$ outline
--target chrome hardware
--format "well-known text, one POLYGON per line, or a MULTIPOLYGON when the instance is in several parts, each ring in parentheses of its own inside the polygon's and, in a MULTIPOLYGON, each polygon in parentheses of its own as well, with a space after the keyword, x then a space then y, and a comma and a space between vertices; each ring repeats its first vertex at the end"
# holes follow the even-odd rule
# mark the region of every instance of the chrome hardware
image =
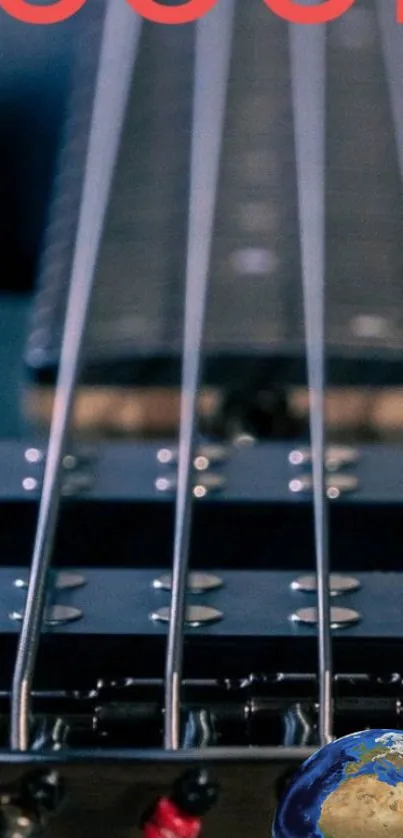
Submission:
MULTIPOLYGON (((94 485, 94 477, 89 473, 83 471, 79 473, 72 472, 66 475, 63 483, 62 496, 69 497, 89 491, 94 485)), ((38 479, 31 476, 25 476, 22 481, 22 487, 27 492, 31 492, 40 489, 40 482, 38 479)))
POLYGON ((298 702, 288 707, 283 714, 284 738, 284 743, 285 747, 306 746, 313 743, 315 738, 315 727, 312 715, 306 707, 298 702))
MULTIPOLYGON (((64 572, 56 573, 55 576, 53 585, 56 590, 69 590, 78 588, 83 586, 87 583, 85 579, 82 575, 64 572)), ((17 589, 28 589, 28 579, 16 579, 13 584, 17 589)))
MULTIPOLYGON (((186 612, 185 624, 190 627, 196 628, 219 621, 223 618, 223 613, 214 608, 202 605, 193 605, 187 607, 186 612)), ((170 607, 163 607, 150 614, 150 619, 155 622, 169 623, 170 619, 170 607)))
MULTIPOLYGON (((332 629, 337 629, 351 626, 352 625, 360 620, 360 614, 356 611, 352 609, 339 607, 332 607, 330 610, 330 620, 332 629)), ((318 618, 317 609, 312 607, 299 609, 288 618, 293 622, 299 624, 309 625, 313 626, 318 624, 318 618)))
MULTIPOLYGON (((70 497, 90 490, 93 486, 94 482, 94 478, 88 466, 91 458, 90 454, 77 455, 67 454, 63 459, 63 468, 65 473, 63 482, 62 495, 70 497)), ((38 464, 44 462, 46 458, 44 452, 36 448, 30 448, 25 451, 25 458, 28 463, 33 464, 38 464)), ((31 492, 41 488, 41 482, 38 478, 31 475, 26 475, 22 481, 22 486, 25 491, 31 492)))
MULTIPOLYGON (((340 495, 355 491, 359 485, 358 478, 353 475, 347 474, 335 474, 326 478, 327 492, 327 497, 331 500, 338 499, 340 495)), ((289 484, 289 490, 293 493, 307 493, 312 491, 313 482, 311 474, 305 474, 291 480, 289 484)))
MULTIPOLYGON (((29 595, 26 602, 22 628, 18 641, 12 680, 10 741, 12 750, 23 751, 29 750, 31 692, 40 637, 47 586, 47 580, 60 509, 63 459, 69 439, 69 433, 87 326, 96 274, 96 266, 125 113, 141 31, 141 19, 118 2, 116 6, 112 1, 106 4, 102 38, 89 125, 85 169, 82 174, 82 182, 77 229, 74 235, 73 253, 68 269, 69 278, 56 389, 39 510, 31 563, 29 595)), ((82 612, 64 612, 62 619, 76 619, 82 612)), ((82 490, 82 484, 73 486, 74 491, 82 490)), ((55 617, 54 610, 48 617, 55 617)))
MULTIPOLYGON (((93 461, 95 454, 90 450, 84 450, 77 454, 66 454, 63 458, 62 465, 68 471, 88 465, 93 461)), ((27 463, 34 464, 38 464, 44 462, 46 458, 46 452, 36 447, 30 447, 24 451, 24 457, 27 463)))
MULTIPOLYGON (((210 492, 217 492, 223 489, 226 484, 226 478, 222 475, 211 473, 203 473, 203 475, 198 475, 194 477, 195 483, 193 490, 193 494, 195 498, 203 498, 210 492)), ((175 492, 177 485, 177 474, 173 474, 158 478, 155 482, 155 488, 160 492, 175 492)))
MULTIPOLYGON (((196 595, 204 593, 211 590, 215 590, 223 586, 223 581, 217 576, 210 574, 198 572, 191 572, 188 577, 188 583, 187 587, 189 592, 196 595)), ((172 577, 169 573, 158 578, 153 581, 153 587, 158 590, 172 591, 172 577)))
POLYGON ((68 474, 66 474, 64 479, 62 493, 63 496, 68 497, 83 493, 89 491, 94 485, 94 476, 88 472, 83 470, 78 472, 72 471, 68 474))
MULTIPOLYGON (((348 593, 360 589, 360 582, 356 578, 337 574, 330 574, 329 585, 329 591, 332 596, 340 595, 344 593, 348 593)), ((290 586, 292 590, 307 593, 313 593, 317 591, 317 576, 313 574, 300 577, 293 581, 290 586)))
MULTIPOLYGON (((347 446, 329 446, 326 450, 326 459, 325 464, 327 472, 335 472, 342 468, 356 463, 359 459, 359 454, 358 450, 347 446)), ((289 463, 294 466, 302 466, 311 464, 312 460, 312 453, 311 449, 307 447, 293 450, 289 455, 289 463)))
MULTIPOLYGON (((225 461, 228 456, 228 449, 224 446, 210 444, 200 446, 197 452, 194 462, 194 466, 197 471, 206 471, 212 465, 216 465, 225 461)), ((176 465, 178 462, 178 447, 161 448, 157 454, 157 460, 162 465, 176 465)))
MULTIPOLYGON (((50 626, 55 626, 76 621, 82 618, 83 614, 81 610, 70 606, 59 605, 55 605, 45 610, 44 624, 50 626)), ((24 617, 24 612, 14 611, 9 616, 11 620, 21 622, 24 617)))
POLYGON ((63 463, 63 467, 67 470, 71 470, 76 468, 80 464, 78 460, 77 456, 70 454, 66 454, 63 458, 62 465, 63 463))
POLYGON ((63 467, 68 471, 79 469, 87 468, 94 463, 96 456, 96 452, 91 448, 82 448, 79 452, 66 454, 63 459, 63 467))
POLYGON ((257 441, 256 437, 251 434, 245 433, 239 433, 234 437, 232 441, 234 446, 239 448, 248 447, 255 445, 257 441))
POLYGON ((219 744, 219 736, 216 729, 215 718, 207 709, 193 710, 187 713, 184 726, 182 747, 185 749, 196 748, 207 748, 219 744))
POLYGON ((33 464, 37 464, 43 462, 44 458, 44 452, 37 448, 32 447, 27 449, 24 454, 25 459, 27 463, 33 464))
POLYGON ((25 477, 22 481, 22 486, 24 490, 28 492, 35 491, 39 486, 39 482, 36 478, 30 477, 25 477))

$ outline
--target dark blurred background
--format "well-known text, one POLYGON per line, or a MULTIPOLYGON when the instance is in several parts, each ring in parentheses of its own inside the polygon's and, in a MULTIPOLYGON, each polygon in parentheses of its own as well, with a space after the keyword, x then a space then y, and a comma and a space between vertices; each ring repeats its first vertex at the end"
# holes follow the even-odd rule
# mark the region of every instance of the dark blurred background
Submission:
MULTIPOLYGON (((328 394, 328 431, 334 440, 401 440, 403 436, 402 344, 403 296, 401 246, 396 232, 401 222, 401 190, 396 167, 396 149, 373 0, 358 0, 353 10, 329 29, 330 82, 336 92, 329 99, 330 196, 329 232, 329 320, 336 342, 349 321, 352 344, 364 343, 376 361, 371 380, 371 365, 366 362, 365 380, 360 380, 360 367, 352 363, 342 381, 331 381, 328 394), (377 350, 392 346, 394 375, 390 376, 388 362, 380 365, 377 350), (364 299, 368 311, 358 316, 364 299)), ((26 349, 41 268, 44 233, 50 220, 55 225, 54 194, 70 201, 72 190, 61 189, 58 164, 62 148, 84 143, 86 130, 68 127, 73 115, 89 113, 102 15, 102 0, 91 0, 74 18, 56 26, 26 26, 0 11, 0 239, 3 269, 0 275, 0 437, 47 433, 53 396, 53 383, 27 372, 26 349)), ((237 27, 233 78, 229 98, 229 121, 219 205, 220 220, 215 255, 219 281, 213 297, 223 307, 225 327, 231 335, 232 316, 243 341, 251 335, 269 288, 272 328, 284 329, 280 339, 291 342, 303 334, 295 204, 290 115, 287 110, 287 76, 285 31, 259 0, 252 0, 237 27), (257 198, 271 201, 267 223, 277 247, 277 257, 268 265, 261 247, 248 250, 255 234, 257 198), (235 240, 229 212, 246 194, 251 215, 243 215, 245 241, 235 240), (228 245, 249 256, 249 265, 227 267, 220 250, 228 245), (266 172, 267 160, 255 147, 259 131, 279 146, 270 150, 274 171, 266 172), (238 296, 239 280, 229 275, 250 271, 247 309, 238 296), (254 107, 263 93, 269 103, 263 127, 258 127, 254 107), (252 178, 251 185, 236 187, 239 171, 252 178), (279 149, 284 156, 275 164, 279 149)), ((191 39, 182 33, 172 49, 168 33, 147 27, 136 94, 146 117, 133 107, 124 138, 100 274, 100 319, 91 321, 94 336, 106 322, 105 313, 115 299, 117 331, 132 277, 125 278, 125 265, 132 265, 138 241, 130 241, 130 225, 135 216, 141 247, 153 226, 155 209, 167 203, 157 190, 169 177, 167 158, 170 133, 177 143, 189 133, 174 110, 182 104, 173 69, 176 61, 187 62, 191 53, 191 39), (139 171, 143 177, 141 199, 136 206, 134 184, 139 171), (134 135, 147 162, 133 157, 134 135), (161 138, 150 151, 149 139, 161 138), (149 187, 148 176, 157 184, 155 191, 149 187), (154 116, 164 107, 164 118, 154 116)), ((307 395, 304 380, 287 379, 287 364, 283 381, 280 372, 273 381, 265 370, 253 380, 235 368, 229 386, 208 384, 203 390, 201 402, 202 429, 218 437, 247 433, 263 438, 291 438, 307 436, 307 395)), ((105 381, 102 376, 80 386, 75 420, 78 433, 89 437, 164 436, 178 430, 178 386, 155 375, 151 382, 144 371, 124 382, 118 360, 105 381)), ((180 336, 181 293, 174 247, 182 247, 186 190, 180 184, 166 212, 179 223, 169 234, 159 267, 167 265, 166 287, 155 285, 153 300, 143 297, 150 308, 136 319, 146 336, 161 332, 171 338, 174 324, 176 345, 180 336)), ((80 187, 80 170, 67 166, 62 177, 80 187)), ((263 318, 259 319, 261 342, 269 338, 263 318)), ((66 274, 71 252, 58 256, 66 274)), ((49 328, 60 332, 60 314, 49 328)), ((148 249, 147 265, 152 280, 152 258, 148 249)), ((185 84, 183 103, 186 112, 189 92, 185 84)), ((130 327, 122 319, 120 336, 130 327)), ((179 167, 186 172, 186 158, 179 167)))
POLYGON ((58 151, 62 137, 71 87, 75 53, 80 32, 88 19, 88 9, 84 7, 74 18, 56 26, 30 26, 17 22, 0 10, 0 213, 0 246, 2 258, 0 277, 0 437, 19 436, 28 430, 23 394, 25 382, 23 359, 29 325, 29 318, 45 226, 47 218, 58 151))

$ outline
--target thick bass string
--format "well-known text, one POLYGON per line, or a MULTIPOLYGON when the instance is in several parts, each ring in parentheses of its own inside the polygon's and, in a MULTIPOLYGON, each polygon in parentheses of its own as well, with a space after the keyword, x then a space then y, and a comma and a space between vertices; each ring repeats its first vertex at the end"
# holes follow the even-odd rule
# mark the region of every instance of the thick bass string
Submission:
POLYGON ((290 26, 290 39, 294 117, 302 276, 305 322, 305 336, 309 394, 309 418, 312 452, 314 520, 317 580, 320 707, 320 741, 325 744, 332 739, 332 669, 330 623, 328 533, 327 500, 325 488, 325 427, 324 404, 325 370, 324 334, 325 294, 325 103, 326 69, 325 32, 322 28, 290 26))
POLYGON ((140 35, 141 21, 117 0, 108 0, 94 103, 81 205, 63 335, 61 357, 45 469, 26 605, 18 647, 12 689, 11 732, 11 747, 18 750, 27 750, 29 746, 30 697, 45 601, 48 570, 51 560, 60 502, 62 465, 69 428, 94 282, 97 258, 126 107, 133 67, 140 35))
POLYGON ((182 381, 177 492, 176 505, 171 613, 168 635, 166 670, 165 717, 165 747, 178 750, 180 739, 180 690, 182 670, 183 638, 191 521, 193 466, 196 429, 196 409, 201 370, 201 364, 211 252, 214 228, 217 193, 231 53, 234 6, 233 0, 226 0, 197 26, 190 178, 189 218, 186 263, 185 314, 182 362, 182 381))

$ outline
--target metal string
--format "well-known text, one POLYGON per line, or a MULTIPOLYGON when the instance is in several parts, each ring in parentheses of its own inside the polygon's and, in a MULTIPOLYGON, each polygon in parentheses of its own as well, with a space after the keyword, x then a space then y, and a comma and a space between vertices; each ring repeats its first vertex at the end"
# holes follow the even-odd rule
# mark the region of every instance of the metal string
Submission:
POLYGON ((396 146, 400 175, 403 183, 403 99, 401 90, 403 77, 403 52, 402 27, 396 23, 393 4, 388 4, 383 0, 376 0, 385 68, 392 114, 393 123, 396 141, 396 146))
POLYGON ((26 604, 13 675, 11 713, 11 748, 23 751, 29 749, 29 720, 31 691, 42 623, 48 576, 60 504, 62 477, 62 463, 71 417, 94 281, 97 258, 126 107, 141 28, 141 20, 128 5, 120 0, 108 0, 99 63, 79 220, 62 342, 61 355, 41 497, 26 604))
POLYGON ((192 135, 191 146, 189 211, 186 270, 185 311, 182 364, 182 377, 177 491, 175 521, 172 594, 167 644, 165 679, 164 744, 167 749, 178 750, 180 746, 180 704, 186 599, 192 508, 193 466, 195 444, 197 399, 201 369, 201 359, 212 243, 230 63, 234 8, 234 0, 220 0, 219 4, 206 16, 196 24, 196 45, 192 135))
POLYGON ((329 589, 328 519, 325 480, 325 410, 324 406, 325 376, 324 324, 325 320, 325 156, 326 134, 325 128, 326 80, 326 31, 324 26, 308 26, 290 25, 291 65, 299 214, 307 367, 310 403, 309 416, 312 453, 314 525, 317 581, 319 683, 320 718, 319 731, 321 744, 326 744, 333 739, 332 665, 329 589))

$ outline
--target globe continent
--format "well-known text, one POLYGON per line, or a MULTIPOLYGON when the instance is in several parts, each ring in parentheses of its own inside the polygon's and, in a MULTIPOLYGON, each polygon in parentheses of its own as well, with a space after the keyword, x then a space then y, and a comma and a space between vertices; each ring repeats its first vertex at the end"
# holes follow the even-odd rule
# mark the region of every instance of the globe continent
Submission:
POLYGON ((403 838, 403 732, 393 730, 373 730, 356 733, 342 738, 320 749, 297 771, 289 788, 278 808, 273 829, 273 838, 403 838))

